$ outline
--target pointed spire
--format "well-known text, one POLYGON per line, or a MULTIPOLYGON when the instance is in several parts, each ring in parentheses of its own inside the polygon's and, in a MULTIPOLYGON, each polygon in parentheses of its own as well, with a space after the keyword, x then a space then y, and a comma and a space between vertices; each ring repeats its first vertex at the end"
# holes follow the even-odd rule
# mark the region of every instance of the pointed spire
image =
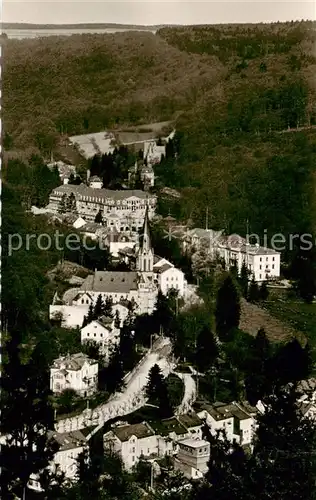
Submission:
POLYGON ((142 236, 141 249, 149 251, 151 248, 150 227, 149 218, 149 214, 148 197, 147 199, 147 204, 145 213, 143 229, 142 236))

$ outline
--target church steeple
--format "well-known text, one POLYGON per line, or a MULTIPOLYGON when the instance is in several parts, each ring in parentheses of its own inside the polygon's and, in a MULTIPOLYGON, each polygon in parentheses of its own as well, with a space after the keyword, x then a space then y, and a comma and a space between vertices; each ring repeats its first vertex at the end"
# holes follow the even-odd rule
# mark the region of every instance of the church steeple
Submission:
POLYGON ((149 251, 152 250, 151 243, 150 231, 149 214, 149 210, 148 205, 147 205, 145 213, 144 221, 141 239, 141 243, 140 248, 143 250, 149 251))
POLYGON ((152 273, 153 269, 153 258, 154 256, 151 241, 150 233, 149 212, 148 204, 145 213, 143 228, 142 233, 140 237, 140 241, 138 253, 137 258, 137 269, 141 272, 152 273))

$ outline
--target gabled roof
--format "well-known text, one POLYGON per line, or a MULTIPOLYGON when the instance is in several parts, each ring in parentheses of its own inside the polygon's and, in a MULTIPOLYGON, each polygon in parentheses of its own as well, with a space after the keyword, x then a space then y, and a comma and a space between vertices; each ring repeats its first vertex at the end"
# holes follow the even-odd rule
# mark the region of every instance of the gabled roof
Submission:
POLYGON ((89 291, 109 293, 127 293, 131 290, 137 290, 138 286, 136 285, 138 284, 137 273, 134 271, 96 271, 94 276, 88 276, 85 281, 81 287, 81 290, 85 290, 89 291))
POLYGON ((50 431, 48 433, 48 439, 54 439, 60 446, 59 451, 63 451, 73 449, 87 445, 87 441, 85 435, 79 430, 75 431, 61 433, 50 431))
POLYGON ((203 424, 202 420, 196 415, 198 414, 191 412, 193 413, 180 415, 178 417, 179 422, 188 429, 188 428, 195 427, 196 427, 203 424))
POLYGON ((113 428, 112 431, 121 442, 125 442, 129 440, 133 435, 139 439, 149 437, 154 435, 155 433, 148 424, 146 422, 130 425, 118 426, 113 428))
POLYGON ((81 370, 85 363, 90 364, 88 365, 93 365, 98 363, 98 361, 90 358, 85 354, 81 353, 77 353, 72 355, 63 356, 54 360, 53 364, 51 368, 54 369, 64 369, 72 371, 77 371, 81 370))
POLYGON ((172 264, 170 264, 166 263, 161 266, 154 266, 153 270, 158 273, 161 274, 166 271, 174 267, 172 264))
POLYGON ((154 429, 159 435, 166 436, 173 432, 178 435, 182 435, 187 433, 187 429, 179 421, 176 417, 172 417, 170 418, 161 420, 161 422, 151 422, 151 424, 154 429))

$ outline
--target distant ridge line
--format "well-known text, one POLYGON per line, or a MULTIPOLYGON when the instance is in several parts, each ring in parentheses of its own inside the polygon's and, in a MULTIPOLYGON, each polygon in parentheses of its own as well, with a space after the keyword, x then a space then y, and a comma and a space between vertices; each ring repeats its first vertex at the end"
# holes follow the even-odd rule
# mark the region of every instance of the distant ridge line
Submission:
POLYGON ((159 25, 141 25, 110 23, 88 23, 66 24, 43 24, 21 23, 10 23, 2 22, 2 30, 11 29, 37 29, 37 30, 41 29, 45 30, 50 29, 107 29, 115 28, 120 29, 135 29, 150 30, 157 29, 165 27, 171 27, 182 26, 180 25, 163 24, 159 25))

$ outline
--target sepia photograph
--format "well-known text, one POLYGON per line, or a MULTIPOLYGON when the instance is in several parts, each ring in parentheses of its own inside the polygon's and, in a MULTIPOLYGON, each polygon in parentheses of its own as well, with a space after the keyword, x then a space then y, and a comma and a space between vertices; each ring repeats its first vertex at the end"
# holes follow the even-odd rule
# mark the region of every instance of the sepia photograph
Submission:
POLYGON ((0 499, 6 500, 316 500, 316 5, 315 1, 196 0, 98 0, 2 0, 0 45, 1 55, 1 226, 0 499))

